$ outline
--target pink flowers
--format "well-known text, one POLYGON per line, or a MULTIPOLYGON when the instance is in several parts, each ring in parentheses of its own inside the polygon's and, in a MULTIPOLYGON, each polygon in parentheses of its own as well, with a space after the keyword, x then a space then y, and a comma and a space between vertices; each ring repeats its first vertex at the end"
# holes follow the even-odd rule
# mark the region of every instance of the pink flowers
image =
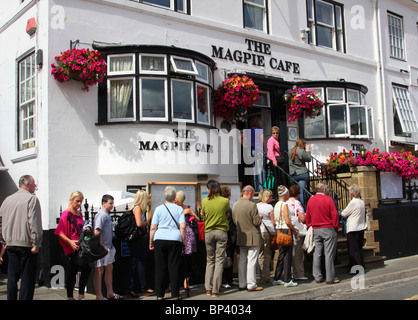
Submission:
POLYGON ((288 118, 289 122, 295 121, 301 117, 304 111, 305 111, 308 116, 314 116, 323 106, 323 102, 319 98, 317 92, 310 89, 302 88, 297 88, 291 92, 291 99, 288 105, 288 111, 292 116, 288 118))
POLYGON ((251 79, 244 75, 241 77, 236 74, 230 78, 225 79, 214 93, 214 113, 215 117, 221 117, 233 123, 244 119, 244 114, 246 113, 247 109, 252 107, 254 103, 259 97, 258 88, 251 79))
POLYGON ((321 170, 324 173, 336 173, 342 168, 340 167, 367 166, 372 165, 376 167, 376 171, 392 172, 397 173, 400 177, 405 177, 406 181, 418 178, 418 159, 410 152, 405 151, 388 153, 388 152, 379 153, 379 149, 373 149, 373 151, 366 152, 364 161, 361 156, 354 156, 351 150, 347 153, 344 149, 342 153, 336 154, 330 153, 330 157, 325 164, 322 165, 321 170))
POLYGON ((97 51, 88 49, 73 49, 61 52, 59 56, 53 57, 57 61, 57 65, 51 64, 52 69, 50 73, 54 76, 55 80, 61 83, 71 79, 82 82, 83 86, 82 90, 88 92, 90 86, 101 83, 106 75, 106 62, 101 58, 101 54, 97 51))

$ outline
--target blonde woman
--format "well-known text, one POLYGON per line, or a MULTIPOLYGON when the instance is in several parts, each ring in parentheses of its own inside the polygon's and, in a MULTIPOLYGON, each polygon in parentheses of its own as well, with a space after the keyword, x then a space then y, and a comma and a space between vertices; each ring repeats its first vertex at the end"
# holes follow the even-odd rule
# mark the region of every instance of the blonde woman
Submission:
MULTIPOLYGON (((141 285, 141 290, 145 296, 153 295, 153 290, 149 289, 146 277, 146 250, 148 242, 148 237, 143 237, 128 243, 129 245, 132 260, 129 272, 129 280, 127 292, 127 296, 132 297, 138 297, 134 291, 134 275, 136 271, 141 285)), ((135 196, 134 200, 129 209, 133 211, 136 223, 138 227, 143 227, 147 228, 149 224, 146 217, 146 213, 149 205, 147 192, 143 190, 138 190, 135 196)))
POLYGON ((271 219, 272 215, 274 218, 274 208, 270 203, 273 199, 273 192, 268 189, 264 189, 260 191, 259 196, 260 201, 257 205, 258 212, 262 221, 260 228, 261 233, 263 241, 260 247, 259 258, 259 263, 261 271, 261 277, 263 282, 268 283, 273 281, 270 276, 270 266, 272 255, 273 254, 270 249, 270 234, 275 235, 276 232, 273 221, 271 219))
MULTIPOLYGON (((67 300, 74 300, 73 295, 74 286, 76 281, 76 276, 80 268, 81 271, 81 275, 79 283, 78 297, 79 301, 84 299, 84 293, 91 269, 90 265, 85 265, 79 266, 76 257, 76 253, 79 249, 78 242, 79 238, 84 226, 84 222, 82 214, 80 210, 81 205, 84 198, 83 194, 79 191, 73 191, 70 196, 68 208, 62 212, 58 225, 55 232, 59 239, 59 243, 63 248, 65 254, 69 261, 68 266, 68 270, 66 270, 65 286, 67 291, 67 300)), ((86 228, 91 226, 86 225, 86 228)))
MULTIPOLYGON (((280 185, 277 190, 279 199, 274 208, 274 220, 276 224, 276 229, 280 230, 283 233, 287 234, 292 233, 296 236, 298 235, 298 231, 293 225, 291 221, 288 209, 286 202, 289 198, 289 193, 288 189, 284 185, 280 185)), ((294 287, 298 285, 291 280, 292 254, 293 245, 289 246, 279 246, 279 257, 277 262, 273 284, 284 284, 285 287, 294 287), (280 279, 283 272, 284 282, 280 279)))

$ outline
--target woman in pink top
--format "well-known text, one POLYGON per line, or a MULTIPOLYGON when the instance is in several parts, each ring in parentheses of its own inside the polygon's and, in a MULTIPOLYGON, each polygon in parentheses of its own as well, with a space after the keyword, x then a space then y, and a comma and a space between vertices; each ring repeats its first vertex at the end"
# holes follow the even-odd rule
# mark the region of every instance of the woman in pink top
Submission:
POLYGON ((273 126, 271 130, 272 136, 268 139, 267 144, 267 157, 270 162, 269 163, 271 171, 274 175, 274 182, 273 193, 276 198, 277 194, 277 186, 281 184, 281 180, 283 180, 283 177, 281 177, 281 170, 277 167, 282 165, 285 163, 279 157, 281 156, 279 140, 279 136, 280 130, 278 126, 273 126))
POLYGON ((68 208, 63 212, 60 218, 59 223, 55 232, 59 239, 59 242, 63 248, 65 255, 69 258, 68 270, 66 270, 65 285, 67 292, 67 296, 68 300, 74 300, 73 296, 73 292, 77 274, 79 269, 81 270, 81 275, 79 285, 79 292, 78 299, 83 301, 85 288, 87 283, 91 269, 89 265, 78 266, 76 257, 76 253, 79 249, 78 242, 79 238, 84 226, 84 222, 82 214, 80 210, 81 205, 84 198, 83 194, 79 191, 74 191, 70 197, 68 208))

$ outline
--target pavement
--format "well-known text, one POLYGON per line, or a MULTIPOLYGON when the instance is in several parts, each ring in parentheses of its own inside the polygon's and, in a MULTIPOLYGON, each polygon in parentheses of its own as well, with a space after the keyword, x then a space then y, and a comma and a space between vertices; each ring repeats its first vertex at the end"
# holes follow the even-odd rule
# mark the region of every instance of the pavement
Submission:
MULTIPOLYGON (((281 285, 263 284, 259 282, 258 285, 263 286, 264 290, 255 292, 250 292, 246 290, 239 290, 237 285, 227 289, 222 289, 224 294, 214 297, 207 295, 203 284, 191 286, 190 295, 188 298, 182 289, 181 294, 183 301, 188 301, 203 300, 221 303, 225 301, 268 300, 320 300, 332 294, 344 292, 352 290, 359 290, 387 282, 389 286, 391 282, 416 276, 418 275, 418 255, 414 255, 395 259, 385 260, 383 266, 367 270, 364 275, 360 274, 354 276, 346 274, 336 274, 341 283, 328 285, 324 282, 317 284, 313 279, 311 274, 307 274, 308 280, 302 281, 298 281, 298 287, 285 287, 281 285)), ((63 289, 54 289, 42 286, 43 287, 36 286, 34 300, 66 300, 66 291, 63 289)), ((0 275, 0 300, 6 300, 6 291, 7 277, 4 275, 0 275)), ((145 296, 141 295, 137 298, 123 299, 132 301, 136 300, 141 301, 156 301, 156 296, 145 296)), ((86 293, 86 300, 95 300, 95 295, 86 293)), ((163 298, 168 301, 173 301, 169 292, 163 298)))

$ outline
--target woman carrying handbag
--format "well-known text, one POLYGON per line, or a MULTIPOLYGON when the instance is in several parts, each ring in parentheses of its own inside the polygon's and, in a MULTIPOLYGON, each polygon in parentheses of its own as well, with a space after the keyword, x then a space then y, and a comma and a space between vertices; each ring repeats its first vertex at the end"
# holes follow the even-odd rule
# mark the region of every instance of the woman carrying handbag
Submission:
POLYGON ((276 204, 274 210, 274 221, 276 222, 277 238, 278 244, 283 235, 283 238, 290 237, 290 241, 285 244, 283 242, 279 248, 279 257, 277 262, 273 284, 277 285, 284 284, 285 287, 296 287, 298 284, 292 281, 291 273, 292 263, 292 253, 293 245, 291 240, 292 240, 293 233, 297 237, 298 231, 292 224, 289 215, 288 208, 286 202, 289 198, 289 191, 284 185, 279 185, 278 190, 279 201, 276 204), (284 281, 280 280, 282 273, 284 277, 284 281))

